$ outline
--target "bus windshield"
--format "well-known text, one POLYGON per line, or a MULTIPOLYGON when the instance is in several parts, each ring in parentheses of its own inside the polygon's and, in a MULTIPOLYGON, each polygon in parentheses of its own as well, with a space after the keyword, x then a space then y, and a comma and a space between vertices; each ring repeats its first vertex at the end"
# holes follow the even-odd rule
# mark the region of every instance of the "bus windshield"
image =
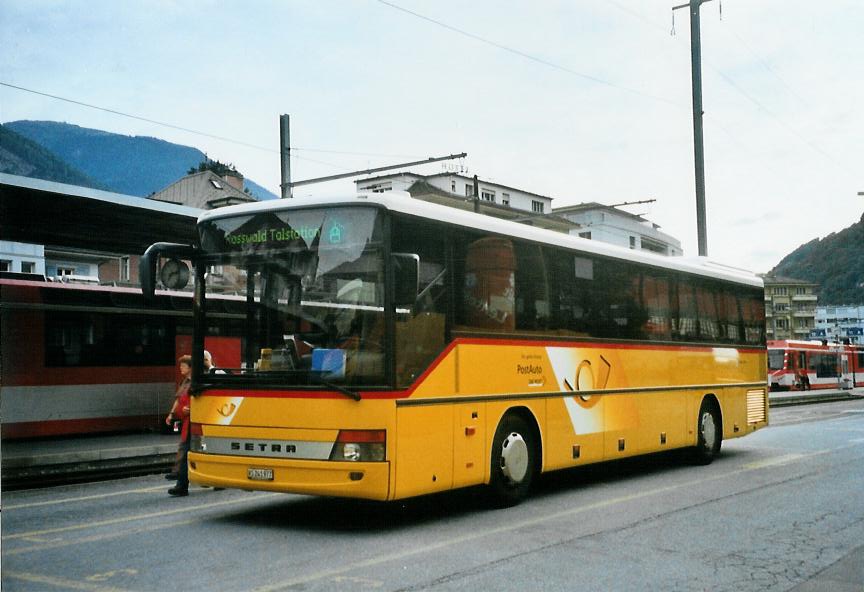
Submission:
POLYGON ((203 256, 201 264, 206 265, 204 317, 208 335, 217 335, 220 317, 229 316, 243 323, 239 363, 212 376, 216 381, 231 382, 253 377, 257 383, 280 385, 385 385, 384 312, 385 281, 381 233, 381 216, 375 208, 335 208, 264 212, 205 221, 200 227, 203 256))

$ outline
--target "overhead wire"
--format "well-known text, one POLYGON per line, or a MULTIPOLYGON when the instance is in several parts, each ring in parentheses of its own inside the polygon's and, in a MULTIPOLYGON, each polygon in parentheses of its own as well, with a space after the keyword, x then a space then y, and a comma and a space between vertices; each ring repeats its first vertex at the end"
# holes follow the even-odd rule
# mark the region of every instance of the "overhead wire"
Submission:
MULTIPOLYGON (((108 113, 180 131, 276 154, 281 154, 281 150, 265 147, 240 140, 149 118, 57 95, 0 81, 0 85, 9 88, 108 113)), ((400 154, 390 154, 297 147, 291 146, 291 152, 298 151, 344 155, 365 156, 398 158, 400 157, 423 158, 416 155, 400 154)), ((292 154, 290 157, 340 168, 340 166, 299 156, 292 154)))
POLYGON ((377 0, 379 3, 412 16, 489 46, 508 52, 528 60, 598 84, 675 106, 682 107, 681 103, 667 98, 647 93, 638 89, 617 83, 589 74, 575 70, 571 68, 480 36, 438 20, 408 9, 387 0, 377 0))

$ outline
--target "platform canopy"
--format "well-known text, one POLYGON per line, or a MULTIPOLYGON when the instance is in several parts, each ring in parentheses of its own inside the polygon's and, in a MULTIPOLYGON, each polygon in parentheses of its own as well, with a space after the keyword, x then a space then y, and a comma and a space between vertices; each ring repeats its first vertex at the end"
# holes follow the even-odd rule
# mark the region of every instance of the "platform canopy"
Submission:
POLYGON ((161 241, 191 244, 196 241, 196 220, 202 210, 194 208, 83 187, 0 173, 0 239, 33 244, 131 254, 140 254, 152 243, 161 241))

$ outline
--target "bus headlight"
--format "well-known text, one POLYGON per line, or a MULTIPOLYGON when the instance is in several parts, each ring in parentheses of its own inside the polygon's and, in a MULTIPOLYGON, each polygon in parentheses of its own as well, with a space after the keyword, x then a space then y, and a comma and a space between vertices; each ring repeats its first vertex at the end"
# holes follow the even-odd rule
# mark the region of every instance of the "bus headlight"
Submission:
POLYGON ((335 461, 368 462, 377 462, 384 461, 386 452, 386 430, 340 430, 330 456, 330 460, 335 461))

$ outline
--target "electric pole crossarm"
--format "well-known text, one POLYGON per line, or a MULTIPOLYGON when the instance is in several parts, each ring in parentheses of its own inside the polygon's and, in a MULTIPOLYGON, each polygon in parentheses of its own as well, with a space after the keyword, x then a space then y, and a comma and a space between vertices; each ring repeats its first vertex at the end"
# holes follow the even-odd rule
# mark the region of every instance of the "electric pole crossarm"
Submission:
POLYGON ((399 168, 431 163, 447 160, 450 160, 467 157, 467 153, 463 153, 457 154, 452 154, 447 156, 435 157, 431 157, 427 159, 362 170, 345 173, 323 177, 309 179, 288 183, 288 187, 295 187, 346 178, 353 177, 399 168))

